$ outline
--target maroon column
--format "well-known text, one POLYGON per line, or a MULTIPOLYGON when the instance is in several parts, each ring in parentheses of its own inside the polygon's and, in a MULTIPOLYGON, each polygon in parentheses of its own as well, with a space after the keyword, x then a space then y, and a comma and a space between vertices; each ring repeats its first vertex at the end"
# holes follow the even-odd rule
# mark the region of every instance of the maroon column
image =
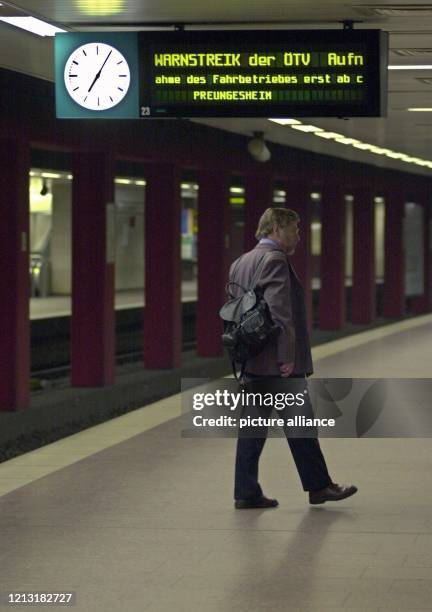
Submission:
POLYGON ((71 332, 71 385, 76 386, 100 386, 114 383, 115 361, 114 261, 115 249, 113 232, 115 227, 113 165, 110 155, 100 151, 75 153, 73 160, 72 218, 72 309, 71 332))
POLYGON ((221 320, 218 314, 219 308, 227 298, 224 291, 227 280, 229 263, 227 259, 229 234, 229 176, 221 171, 207 168, 199 173, 198 227, 198 294, 196 327, 198 355, 206 357, 222 354, 221 336, 222 330, 221 320))
POLYGON ((244 245, 245 251, 252 249, 256 244, 255 234, 260 217, 267 208, 272 206, 273 200, 273 177, 267 173, 261 174, 257 173, 245 176, 245 194, 246 198, 245 211, 244 245))
POLYGON ((145 301, 144 324, 144 362, 146 367, 151 369, 180 367, 181 357, 181 338, 182 334, 180 237, 181 227, 180 173, 175 165, 167 163, 146 164, 145 171, 146 182, 145 207, 145 301))
POLYGON ((430 238, 429 225, 430 221, 428 201, 425 197, 419 196, 421 197, 413 199, 422 205, 423 213, 423 260, 424 270, 423 274, 424 278, 424 288, 423 295, 413 298, 411 305, 411 312, 414 314, 423 314, 430 311, 431 306, 430 297, 430 287, 429 283, 430 269, 430 238))
POLYGON ((303 286, 309 331, 312 329, 312 298, 311 275, 311 247, 310 242, 311 226, 311 205, 309 181, 304 180, 298 181, 288 180, 285 185, 286 191, 286 207, 294 210, 299 214, 300 218, 299 229, 300 227, 300 242, 297 247, 295 255, 291 259, 297 274, 303 286))
POLYGON ((320 270, 320 277, 321 283, 319 303, 319 328, 325 330, 334 330, 341 329, 345 323, 345 251, 344 247, 345 229, 345 190, 336 183, 324 185, 322 191, 322 236, 320 270))
POLYGON ((370 324, 375 318, 375 237, 374 208, 374 193, 372 189, 354 189, 353 216, 353 281, 351 297, 351 321, 355 324, 370 324))
POLYGON ((430 231, 432 220, 432 211, 428 195, 425 202, 425 279, 425 288, 426 310, 428 313, 432 308, 432 244, 430 231))
POLYGON ((399 189, 393 189, 385 195, 385 240, 384 273, 383 304, 383 316, 389 318, 397 318, 403 316, 405 309, 405 299, 404 258, 403 235, 403 223, 405 200, 405 196, 403 190, 399 189))
POLYGON ((9 411, 26 408, 29 404, 30 374, 30 337, 29 304, 29 182, 30 159, 28 143, 14 138, 0 139, 0 216, 1 220, 0 247, 0 259, 2 266, 0 277, 0 395, 0 410, 9 411))

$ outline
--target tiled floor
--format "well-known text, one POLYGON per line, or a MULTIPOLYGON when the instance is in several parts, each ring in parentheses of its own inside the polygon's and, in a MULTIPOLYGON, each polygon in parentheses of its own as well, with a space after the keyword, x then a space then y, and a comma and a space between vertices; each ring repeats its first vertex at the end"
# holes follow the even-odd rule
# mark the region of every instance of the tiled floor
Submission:
MULTIPOLYGON (((285 439, 268 439, 262 456, 260 478, 267 495, 279 497, 280 507, 270 510, 235 511, 232 506, 234 439, 187 439, 180 436, 179 397, 142 409, 0 465, 0 494, 0 591, 76 591, 76 610, 88 612, 159 612, 321 611, 432 610, 432 535, 431 440, 425 439, 324 439, 321 443, 333 477, 337 482, 353 481, 359 488, 359 494, 338 504, 310 507, 301 488, 285 439)), ((429 316, 420 326, 380 338, 332 356, 330 346, 316 363, 317 374, 329 376, 430 376, 432 325, 429 316)))

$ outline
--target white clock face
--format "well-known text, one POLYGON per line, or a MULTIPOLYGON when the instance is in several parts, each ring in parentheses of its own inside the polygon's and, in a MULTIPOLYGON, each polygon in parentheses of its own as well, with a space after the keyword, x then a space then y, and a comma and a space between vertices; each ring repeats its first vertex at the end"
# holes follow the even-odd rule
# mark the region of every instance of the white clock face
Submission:
POLYGON ((114 107, 125 97, 130 85, 130 69, 124 56, 115 48, 108 44, 97 42, 91 42, 81 46, 72 53, 66 62, 64 73, 64 82, 69 95, 81 106, 90 110, 101 111, 114 107))

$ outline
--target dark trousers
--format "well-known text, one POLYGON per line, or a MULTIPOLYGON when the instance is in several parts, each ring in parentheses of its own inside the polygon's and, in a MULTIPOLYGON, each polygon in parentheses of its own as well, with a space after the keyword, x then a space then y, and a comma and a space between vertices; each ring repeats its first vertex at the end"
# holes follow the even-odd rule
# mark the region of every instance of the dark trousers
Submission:
MULTIPOLYGON (((262 496, 263 492, 258 481, 258 467, 259 459, 267 437, 267 428, 263 427, 260 430, 260 437, 238 437, 235 470, 235 482, 234 499, 256 499, 262 496)), ((287 436, 287 440, 303 486, 304 491, 312 491, 322 489, 332 482, 317 438, 288 437, 287 430, 283 430, 287 436)), ((246 381, 258 379, 262 377, 249 374, 245 376, 246 381)))

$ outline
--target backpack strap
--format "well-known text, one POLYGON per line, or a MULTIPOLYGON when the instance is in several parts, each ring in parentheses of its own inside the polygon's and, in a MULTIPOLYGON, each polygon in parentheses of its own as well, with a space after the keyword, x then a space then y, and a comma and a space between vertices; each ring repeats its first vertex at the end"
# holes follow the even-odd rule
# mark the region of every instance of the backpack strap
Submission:
MULTIPOLYGON (((247 290, 242 286, 232 280, 229 280, 225 287, 225 290, 226 294, 233 298, 236 296, 229 290, 230 285, 236 285, 240 287, 243 291, 245 294, 247 290)), ((239 257, 235 263, 231 276, 231 278, 235 279, 235 274, 236 272, 241 259, 243 258, 244 254, 239 257)))
POLYGON ((239 382, 241 382, 243 378, 244 374, 245 368, 246 363, 244 362, 241 363, 240 374, 238 375, 237 376, 236 363, 234 360, 231 360, 232 369, 234 376, 235 379, 239 382))
POLYGON ((265 259, 268 254, 269 253, 265 253, 260 259, 254 273, 248 290, 254 290, 257 283, 260 277, 263 268, 265 263, 265 259))
MULTIPOLYGON (((263 267, 265 262, 265 259, 268 253, 264 253, 259 261, 252 277, 251 282, 248 288, 245 288, 241 285, 233 280, 231 280, 226 284, 225 289, 226 293, 231 297, 236 297, 230 292, 229 287, 231 285, 235 285, 239 287, 246 293, 246 292, 254 289, 258 281, 263 267)), ((231 278, 235 279, 235 274, 237 270, 239 264, 244 255, 241 255, 237 260, 231 275, 231 278)))

